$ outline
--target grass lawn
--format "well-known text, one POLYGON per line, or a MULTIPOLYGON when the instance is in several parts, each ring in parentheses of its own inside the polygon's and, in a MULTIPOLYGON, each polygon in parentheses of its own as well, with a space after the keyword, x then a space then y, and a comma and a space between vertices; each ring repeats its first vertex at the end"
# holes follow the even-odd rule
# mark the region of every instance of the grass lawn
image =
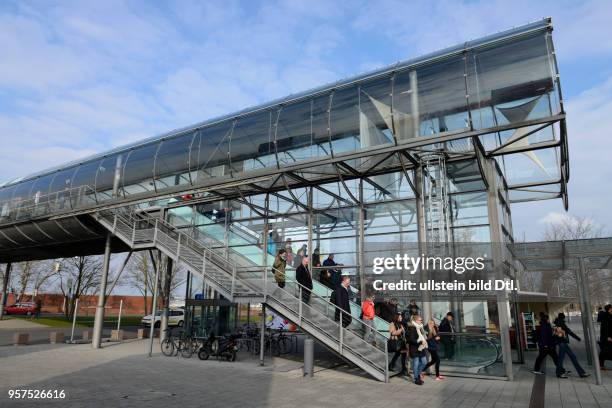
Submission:
MULTIPOLYGON (((31 319, 32 322, 52 327, 72 327, 72 320, 62 316, 43 316, 38 319, 31 319)), ((128 316, 122 316, 121 321, 121 326, 139 326, 141 321, 142 316, 138 315, 132 315, 128 316)), ((83 316, 81 317, 77 317, 76 325, 79 327, 93 327, 94 323, 94 316, 83 316)), ((106 316, 104 320, 104 327, 116 327, 117 321, 117 316, 106 316)), ((26 319, 30 320, 30 317, 24 316, 12 316, 10 315, 5 318, 18 319, 26 319)))

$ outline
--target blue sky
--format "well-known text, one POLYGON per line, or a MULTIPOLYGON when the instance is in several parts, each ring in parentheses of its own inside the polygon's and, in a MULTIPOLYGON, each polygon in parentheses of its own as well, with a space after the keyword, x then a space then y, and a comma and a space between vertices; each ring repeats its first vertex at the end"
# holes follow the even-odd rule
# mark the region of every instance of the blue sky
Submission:
MULTIPOLYGON (((345 2, 327 1, 205 1, 142 2, 138 1, 70 2, 3 1, 0 5, 0 162, 0 182, 153 135, 402 60, 551 15, 555 28, 554 34, 568 119, 571 164, 570 215, 591 218, 610 232, 612 218, 607 210, 612 199, 612 132, 606 122, 612 117, 612 2, 608 1, 356 1, 345 2)), ((515 236, 539 239, 547 222, 561 219, 563 211, 561 200, 515 205, 513 209, 515 236)))

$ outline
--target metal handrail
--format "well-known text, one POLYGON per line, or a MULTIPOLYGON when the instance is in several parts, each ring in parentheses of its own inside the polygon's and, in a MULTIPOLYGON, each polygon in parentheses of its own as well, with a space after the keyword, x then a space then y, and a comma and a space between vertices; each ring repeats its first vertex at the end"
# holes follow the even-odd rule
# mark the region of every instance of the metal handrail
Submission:
MULTIPOLYGON (((185 246, 204 257, 219 262, 224 266, 215 265, 231 279, 229 291, 232 297, 234 297, 237 274, 237 266, 200 242, 186 234, 179 231, 171 224, 157 217, 136 217, 132 214, 122 214, 118 211, 113 211, 113 229, 116 229, 118 222, 131 229, 130 237, 134 236, 136 231, 143 222, 154 227, 156 235, 158 230, 176 243, 176 254, 179 258, 181 246, 185 246)), ((387 364, 383 367, 362 354, 352 346, 343 342, 344 330, 351 332, 361 339, 360 335, 354 332, 347 327, 343 327, 342 322, 345 316, 358 323, 362 326, 368 326, 374 335, 384 340, 384 349, 370 345, 374 349, 384 354, 386 362, 388 358, 386 336, 375 328, 321 296, 315 293, 295 280, 286 279, 298 288, 298 314, 301 325, 304 303, 301 295, 304 290, 309 291, 312 299, 317 299, 322 302, 325 307, 325 311, 318 310, 310 304, 306 305, 320 313, 339 327, 339 350, 340 354, 345 347, 382 371, 388 379, 388 368, 387 364), (327 314, 330 309, 335 314, 338 310, 341 317, 339 323, 331 319, 327 314)), ((279 301, 274 294, 276 287, 272 290, 268 290, 268 276, 273 269, 269 267, 251 269, 254 273, 261 272, 263 276, 263 292, 264 298, 269 296, 279 301)), ((295 298, 296 295, 283 288, 279 288, 284 292, 295 298)), ((243 282, 243 284, 256 292, 260 291, 255 288, 251 288, 248 282, 243 282)), ((212 275, 208 274, 209 279, 217 281, 212 275)), ((370 344, 362 339, 365 345, 370 344)), ((206 274, 204 267, 202 272, 206 274)))
MULTIPOLYGON (((352 331, 342 326, 341 321, 337 323, 334 319, 333 323, 339 325, 339 352, 341 353, 343 348, 345 347, 362 358, 370 362, 374 366, 378 368, 382 368, 381 371, 384 372, 387 379, 388 373, 388 364, 382 367, 356 350, 351 346, 343 342, 343 333, 345 329, 352 333, 357 334, 352 331)), ((384 350, 370 345, 372 347, 385 355, 385 361, 388 361, 387 341, 386 337, 376 329, 370 326, 374 332, 384 339, 384 350)), ((304 302, 301 299, 301 291, 309 289, 295 281, 289 280, 291 282, 295 283, 300 289, 299 296, 300 294, 298 307, 302 310, 304 302)), ((271 291, 267 295, 282 303, 282 301, 274 296, 274 292, 279 289, 291 296, 296 297, 294 295, 284 288, 277 287, 279 288, 271 291)), ((332 303, 327 301, 321 297, 318 297, 325 302, 338 309, 344 313, 348 313, 332 303)), ((357 318, 352 317, 352 314, 351 317, 365 325, 365 322, 357 318)), ((319 311, 320 313, 331 321, 325 314, 324 312, 319 311)), ((308 308, 317 309, 307 303, 308 308)), ((300 321, 303 317, 303 314, 299 316, 300 321)), ((368 345, 370 344, 364 340, 364 344, 368 345)), ((361 338, 358 334, 356 338, 361 338)), ((311 292, 311 294, 317 295, 311 292)))
MULTIPOLYGON (((313 297, 320 299, 328 305, 332 306, 332 312, 338 310, 342 313, 348 315, 352 320, 360 323, 365 326, 367 323, 357 317, 352 316, 352 315, 330 301, 323 297, 315 293, 301 284, 295 280, 290 279, 285 277, 285 281, 293 283, 297 286, 302 290, 306 290, 310 292, 313 297)), ((375 333, 386 339, 386 336, 381 332, 372 326, 370 326, 375 333)), ((273 268, 264 268, 266 273, 273 268)), ((287 292, 284 288, 280 288, 284 291, 287 292)), ((296 296, 290 293, 294 297, 296 296)), ((301 297, 299 300, 301 301, 301 297)))

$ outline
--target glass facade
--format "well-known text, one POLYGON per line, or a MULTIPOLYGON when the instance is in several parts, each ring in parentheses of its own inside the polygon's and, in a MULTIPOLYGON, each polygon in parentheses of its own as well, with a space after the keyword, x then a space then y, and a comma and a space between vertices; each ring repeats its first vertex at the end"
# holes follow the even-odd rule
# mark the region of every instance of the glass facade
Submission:
MULTIPOLYGON (((315 297, 329 300, 332 286, 322 278, 331 267, 350 277, 353 290, 351 312, 358 319, 363 296, 372 292, 373 258, 391 247, 417 256, 427 244, 444 244, 453 250, 463 244, 512 243, 511 202, 564 197, 568 171, 564 116, 552 46, 550 21, 537 23, 356 78, 202 124, 0 187, 0 249, 13 245, 2 239, 13 234, 12 224, 80 210, 93 212, 102 205, 115 204, 143 210, 155 206, 172 225, 228 258, 241 269, 270 267, 280 248, 288 250, 287 278, 293 279, 302 254, 311 256, 315 297), (337 265, 328 265, 330 254, 337 265)), ((504 320, 509 301, 485 294, 476 298, 459 295, 417 299, 433 319, 440 320, 449 310, 457 314, 457 341, 448 365, 474 374, 505 375, 501 354, 507 332, 517 322, 504 320)), ((191 323, 205 330, 220 324, 219 315, 227 315, 233 328, 238 320, 235 305, 212 304, 194 298, 190 305, 191 323)), ((514 274, 511 255, 503 251, 490 261, 508 276, 514 274)), ((388 331, 388 323, 378 316, 373 324, 382 332, 388 331)), ((386 292, 376 298, 378 305, 389 300, 386 292)), ((402 308, 410 299, 405 295, 397 297, 402 308)))
MULTIPOLYGON (((525 124, 553 117, 562 112, 551 38, 550 21, 544 21, 415 61, 409 61, 392 68, 273 103, 140 144, 0 188, 0 223, 59 213, 71 209, 85 208, 111 200, 136 199, 188 187, 196 187, 224 177, 237 178, 320 159, 328 159, 390 146, 398 146, 424 138, 525 124)), ((555 140, 558 144, 551 149, 504 155, 502 166, 509 184, 564 182, 560 169, 566 155, 559 136, 546 129, 524 138, 514 130, 500 130, 478 136, 487 151, 555 140)), ((470 139, 448 141, 444 149, 473 151, 470 139)), ((396 160, 385 163, 388 168, 399 165, 396 160)), ((368 163, 354 163, 359 170, 368 163)), ((522 200, 530 195, 521 193, 522 200)))

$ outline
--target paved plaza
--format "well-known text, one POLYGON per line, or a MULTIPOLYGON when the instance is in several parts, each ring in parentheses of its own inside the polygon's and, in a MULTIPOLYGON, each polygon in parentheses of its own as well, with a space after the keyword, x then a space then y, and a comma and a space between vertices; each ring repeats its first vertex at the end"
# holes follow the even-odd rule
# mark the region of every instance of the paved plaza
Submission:
POLYGON ((528 371, 528 366, 521 367, 514 382, 450 377, 442 382, 426 380, 424 386, 419 387, 401 378, 393 378, 389 384, 380 383, 347 366, 330 368, 318 366, 314 378, 303 378, 301 361, 281 358, 267 359, 264 367, 260 367, 258 358, 243 351, 236 363, 215 360, 201 361, 196 358, 164 357, 160 352, 156 341, 153 358, 146 357, 148 341, 135 339, 119 343, 106 343, 101 350, 92 350, 89 344, 71 345, 0 346, 0 407, 92 407, 165 407, 169 406, 198 407, 402 407, 416 406, 461 408, 459 407, 610 407, 612 403, 612 377, 608 372, 604 373, 604 386, 596 386, 592 377, 584 379, 574 377, 564 380, 556 379, 549 365, 547 378, 539 377, 540 384, 534 388, 535 376, 528 371), (56 389, 65 391, 66 400, 10 400, 7 393, 9 389, 56 389), (544 394, 543 399, 531 393, 535 389, 544 394))

